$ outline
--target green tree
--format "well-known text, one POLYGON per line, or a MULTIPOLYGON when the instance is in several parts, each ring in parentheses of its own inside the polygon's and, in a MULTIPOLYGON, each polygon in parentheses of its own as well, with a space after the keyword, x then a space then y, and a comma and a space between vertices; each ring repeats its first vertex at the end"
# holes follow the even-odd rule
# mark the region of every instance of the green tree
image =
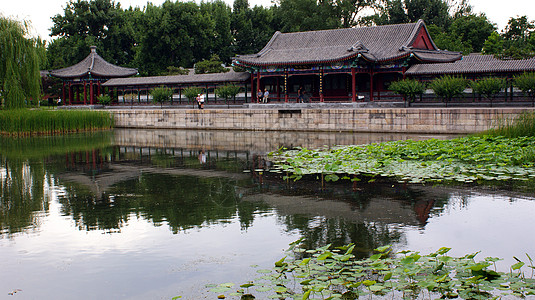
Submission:
POLYGON ((473 49, 469 42, 463 41, 461 36, 455 35, 433 24, 426 26, 433 40, 439 49, 443 49, 445 50, 463 52, 461 53, 467 54, 471 53, 473 49))
POLYGON ((527 40, 535 28, 535 25, 533 21, 529 21, 526 16, 522 16, 515 18, 510 18, 506 27, 503 35, 504 39, 512 41, 527 41, 527 40))
POLYGON ((497 37, 496 34, 491 35, 485 42, 484 48, 484 52, 488 54, 493 54, 498 57, 504 59, 520 59, 529 58, 535 56, 535 24, 533 21, 529 21, 526 16, 521 16, 523 17, 510 18, 509 22, 500 38, 497 37))
POLYGON ((176 2, 166 1, 159 7, 148 3, 141 23, 143 30, 136 55, 136 62, 142 75, 153 75, 162 74, 168 66, 190 67, 196 62, 210 56, 211 52, 215 49, 212 44, 215 36, 215 22, 209 14, 203 14, 197 4, 193 2, 176 2))
POLYGON ((274 8, 274 16, 280 23, 281 28, 279 29, 283 32, 290 32, 307 31, 329 29, 339 28, 342 26, 341 17, 337 13, 336 8, 331 1, 301 0, 280 0, 279 6, 274 8))
POLYGON ((449 2, 442 0, 387 0, 376 4, 378 13, 367 18, 364 19, 368 21, 367 23, 374 23, 378 25, 396 24, 400 23, 415 22, 422 18, 427 25, 433 24, 444 29, 448 27, 451 22, 452 18, 449 14, 450 7, 449 2))
POLYGON ((405 8, 404 4, 402 0, 385 0, 382 4, 378 3, 376 8, 379 13, 366 17, 364 17, 361 23, 368 25, 380 25, 397 24, 408 23, 409 21, 405 8))
POLYGON ((409 22, 415 22, 422 18, 427 24, 433 24, 438 26, 442 28, 447 28, 451 20, 449 13, 449 6, 447 2, 443 0, 405 0, 405 5, 409 22))
POLYGON ((408 103, 415 101, 416 97, 423 94, 425 90, 425 85, 417 80, 411 79, 406 79, 398 81, 390 83, 389 89, 403 96, 408 99, 408 103))
POLYGON ((230 71, 228 68, 223 67, 222 63, 219 58, 216 54, 215 54, 211 56, 209 60, 204 60, 199 62, 195 64, 195 72, 196 74, 217 73, 224 73, 230 71))
POLYGON ((532 57, 535 55, 535 37, 533 33, 535 29, 535 24, 533 21, 529 21, 525 15, 517 18, 510 18, 509 22, 505 29, 503 35, 504 41, 504 50, 502 56, 505 58, 520 59, 532 57))
POLYGON ((215 26, 211 43, 211 48, 210 52, 217 55, 224 63, 230 63, 233 55, 232 46, 233 38, 231 30, 231 23, 232 15, 231 8, 224 2, 220 0, 217 0, 213 2, 201 2, 200 6, 200 10, 202 14, 211 16, 215 26))
POLYGON ((235 54, 247 54, 256 53, 264 47, 270 39, 275 31, 281 27, 279 26, 275 27, 271 24, 274 23, 274 8, 267 9, 261 6, 255 6, 254 8, 250 8, 247 0, 235 0, 234 2, 231 20, 231 29, 233 40, 232 45, 232 49, 235 54))
POLYGON ((239 92, 240 91, 240 87, 239 86, 231 85, 227 85, 219 87, 215 90, 215 94, 219 97, 225 99, 225 103, 229 104, 228 100, 231 98, 235 97, 239 92))
POLYGON ((20 108, 25 106, 32 101, 38 102, 40 98, 41 87, 40 66, 44 61, 43 52, 40 48, 44 47, 44 44, 38 40, 28 38, 28 23, 5 18, 0 16, 0 104, 7 108, 20 108))
POLYGON ((61 68, 77 63, 89 54, 89 46, 94 45, 98 47, 100 55, 110 63, 127 66, 131 66, 135 55, 135 47, 139 33, 139 20, 143 12, 138 9, 123 10, 119 3, 109 0, 71 0, 66 5, 62 14, 55 15, 52 19, 54 24, 51 30, 51 36, 56 37, 48 48, 49 68, 61 68))
POLYGON ((194 104, 195 104, 196 97, 203 91, 202 88, 196 87, 188 87, 183 90, 183 93, 189 101, 190 102, 194 104))
POLYGON ((189 74, 189 70, 187 69, 181 68, 183 67, 168 66, 167 69, 167 71, 161 74, 162 76, 177 75, 187 75, 189 74))
POLYGON ((506 83, 503 78, 497 78, 487 77, 489 78, 484 78, 476 81, 472 81, 470 85, 475 92, 483 96, 488 99, 492 99, 494 95, 498 94, 504 87, 505 89, 506 83))
POLYGON ((483 48, 483 53, 489 55, 498 55, 502 53, 504 48, 504 42, 502 37, 495 31, 491 33, 491 34, 484 43, 483 48))
POLYGON ((481 52, 485 42, 496 29, 495 25, 490 22, 484 14, 477 15, 472 14, 464 16, 460 16, 454 19, 447 31, 451 37, 457 37, 464 43, 470 46, 473 52, 481 52))
POLYGON ((530 98, 535 99, 535 73, 531 72, 529 73, 525 73, 520 75, 514 76, 514 86, 515 86, 521 90, 530 97, 530 98))
MULTIPOLYGON (((369 0, 335 0, 331 2, 334 7, 334 11, 341 21, 341 27, 345 28, 349 28, 357 25, 359 20, 358 16, 361 12, 367 8, 371 8, 375 3, 377 1, 369 0)), ((326 1, 324 2, 328 3, 331 1, 326 1)))
POLYGON ((169 88, 161 86, 161 87, 154 88, 151 92, 152 100, 153 103, 160 103, 162 108, 165 101, 170 101, 172 97, 173 93, 173 91, 169 88))
POLYGON ((467 85, 467 81, 461 77, 457 77, 446 75, 439 78, 433 80, 428 86, 433 90, 435 94, 447 103, 449 102, 455 97, 463 94, 463 92, 467 85))
POLYGON ((111 103, 112 99, 109 95, 99 95, 97 98, 97 102, 102 105, 109 105, 111 103))

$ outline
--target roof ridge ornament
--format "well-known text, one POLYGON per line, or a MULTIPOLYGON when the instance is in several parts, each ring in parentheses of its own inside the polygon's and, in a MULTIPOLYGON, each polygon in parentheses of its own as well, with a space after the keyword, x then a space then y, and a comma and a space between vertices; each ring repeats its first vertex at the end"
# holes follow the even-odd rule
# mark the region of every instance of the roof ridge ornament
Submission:
POLYGON ((91 76, 91 71, 93 70, 95 61, 95 56, 99 54, 96 53, 96 49, 97 47, 93 45, 94 46, 90 46, 91 63, 88 69, 89 76, 90 74, 91 76))
POLYGON ((348 52, 358 51, 359 52, 363 52, 367 53, 369 51, 360 40, 347 49, 348 52))

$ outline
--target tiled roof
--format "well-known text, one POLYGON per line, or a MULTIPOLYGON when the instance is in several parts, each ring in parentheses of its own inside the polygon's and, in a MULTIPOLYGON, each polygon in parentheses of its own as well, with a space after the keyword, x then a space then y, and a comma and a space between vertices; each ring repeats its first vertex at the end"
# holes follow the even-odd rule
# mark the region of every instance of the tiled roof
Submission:
POLYGON ((257 54, 235 56, 235 61, 239 64, 262 66, 260 65, 284 65, 342 61, 348 59, 359 56, 367 60, 375 62, 385 62, 413 55, 422 60, 429 60, 433 62, 452 61, 460 58, 460 54, 455 52, 441 51, 431 42, 432 50, 422 52, 411 47, 421 30, 427 30, 423 21, 421 20, 416 23, 354 28, 288 33, 276 32, 266 46, 257 54))
POLYGON ((408 75, 425 75, 448 74, 490 73, 511 72, 518 72, 535 71, 535 58, 519 60, 500 60, 491 55, 470 54, 470 55, 465 56, 460 60, 452 63, 417 64, 410 67, 405 74, 408 75))
POLYGON ((242 82, 250 78, 250 74, 246 72, 235 72, 231 69, 229 72, 223 73, 197 74, 163 76, 143 77, 117 78, 111 79, 104 83, 103 86, 113 87, 116 86, 127 86, 150 85, 156 86, 159 85, 169 85, 188 84, 209 83, 232 82, 242 82))
POLYGON ((50 71, 50 75, 61 78, 80 78, 89 75, 108 78, 126 77, 134 75, 138 73, 137 69, 121 67, 112 64, 106 61, 96 53, 96 46, 90 46, 91 52, 85 59, 74 65, 66 68, 50 71))

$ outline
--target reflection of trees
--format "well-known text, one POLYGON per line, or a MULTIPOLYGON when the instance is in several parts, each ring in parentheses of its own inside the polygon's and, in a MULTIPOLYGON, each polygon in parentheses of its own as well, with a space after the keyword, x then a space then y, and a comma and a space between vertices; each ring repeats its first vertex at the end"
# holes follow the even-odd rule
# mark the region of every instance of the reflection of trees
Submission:
POLYGON ((10 234, 22 231, 28 228, 36 228, 39 224, 40 213, 48 210, 49 201, 45 194, 46 186, 51 186, 53 182, 47 182, 57 170, 64 170, 66 167, 64 162, 59 164, 48 160, 49 156, 54 155, 61 156, 70 151, 79 151, 103 147, 111 143, 111 137, 110 132, 99 132, 97 133, 90 133, 54 136, 14 138, 0 136, 0 228, 2 232, 10 234))
POLYGON ((190 176, 176 176, 165 174, 146 173, 135 179, 130 179, 117 183, 108 190, 105 197, 97 201, 95 197, 81 187, 70 186, 65 196, 60 199, 65 214, 73 217, 80 228, 88 230, 97 229, 111 231, 119 229, 133 216, 140 217, 151 221, 156 225, 167 223, 174 233, 203 225, 221 223, 233 218, 239 216, 243 228, 250 226, 255 212, 262 208, 260 203, 241 202, 235 190, 237 182, 223 178, 201 178, 190 176))
POLYGON ((352 242, 356 244, 356 255, 363 257, 368 257, 372 250, 380 246, 394 243, 400 239, 401 235, 401 231, 392 229, 386 224, 371 223, 365 222, 354 222, 340 218, 307 217, 305 216, 294 215, 285 217, 285 223, 289 230, 299 230, 305 239, 303 246, 307 249, 315 249, 331 243, 335 246, 341 246, 352 242))
POLYGON ((48 210, 48 202, 44 195, 45 175, 45 170, 42 161, 33 159, 31 160, 13 159, 9 160, 4 157, 0 156, 0 228, 2 233, 12 234, 28 228, 35 228, 39 222, 39 212, 48 210))
POLYGON ((371 250, 379 246, 397 243, 402 239, 402 227, 409 226, 425 226, 429 217, 441 211, 447 206, 450 193, 442 189, 387 182, 363 183, 355 184, 346 180, 328 183, 323 187, 315 180, 310 178, 294 182, 283 180, 281 175, 267 173, 262 182, 256 181, 260 185, 263 192, 268 192, 279 196, 263 196, 264 200, 273 205, 279 212, 281 220, 286 226, 288 231, 297 230, 306 238, 304 246, 309 249, 323 246, 331 243, 336 246, 340 246, 352 242, 357 245, 358 255, 367 256, 371 250), (298 203, 295 205, 287 204, 292 202, 298 203))

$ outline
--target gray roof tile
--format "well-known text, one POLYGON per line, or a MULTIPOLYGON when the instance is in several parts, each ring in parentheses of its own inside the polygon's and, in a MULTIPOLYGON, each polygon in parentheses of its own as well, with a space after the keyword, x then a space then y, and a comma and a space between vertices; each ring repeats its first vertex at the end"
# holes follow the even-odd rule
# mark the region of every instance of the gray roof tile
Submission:
POLYGON ((137 69, 121 67, 112 64, 106 61, 100 56, 97 54, 95 46, 90 46, 91 52, 85 59, 74 65, 66 68, 50 71, 50 75, 61 78, 78 78, 86 76, 90 74, 93 76, 109 78, 126 77, 134 75, 138 73, 137 69))
POLYGON ((427 75, 450 74, 490 73, 511 72, 520 72, 535 71, 535 58, 519 60, 500 60, 491 55, 471 54, 463 57, 461 60, 451 63, 416 64, 412 66, 407 70, 406 75, 427 75))
POLYGON ((148 85, 152 86, 165 85, 194 84, 205 83, 242 82, 250 78, 250 74, 246 72, 235 72, 231 69, 229 72, 223 73, 197 74, 193 74, 185 75, 158 76, 146 77, 141 77, 119 78, 111 79, 104 83, 103 86, 113 87, 118 86, 127 86, 148 85))
MULTIPOLYGON (((340 29, 289 33, 276 32, 266 46, 258 54, 242 55, 235 57, 236 62, 247 65, 284 65, 342 61, 360 55, 368 60, 377 62, 393 60, 408 56, 412 53, 419 56, 421 52, 410 47, 415 40, 421 29, 426 30, 424 22, 420 20, 416 23, 340 29)), ((460 54, 455 52, 441 51, 432 43, 433 50, 422 53, 420 59, 435 61, 452 61, 460 58, 460 54)))

